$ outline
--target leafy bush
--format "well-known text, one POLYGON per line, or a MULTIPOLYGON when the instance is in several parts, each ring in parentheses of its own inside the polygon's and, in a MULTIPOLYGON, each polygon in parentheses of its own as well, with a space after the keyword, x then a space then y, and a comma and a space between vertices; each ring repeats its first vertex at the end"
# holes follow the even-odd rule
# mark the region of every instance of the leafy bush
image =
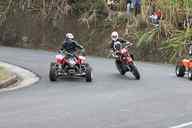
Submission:
POLYGON ((98 15, 103 14, 104 10, 106 9, 105 6, 104 0, 78 0, 72 3, 73 10, 75 15, 79 16, 85 13, 91 13, 95 10, 98 15))
POLYGON ((188 28, 188 29, 180 31, 176 31, 178 32, 172 37, 171 37, 167 40, 163 42, 162 43, 161 49, 165 51, 165 53, 164 51, 165 55, 169 57, 171 59, 168 61, 173 62, 179 54, 180 58, 181 57, 183 52, 185 51, 184 43, 186 43, 188 41, 192 40, 192 28, 188 28))

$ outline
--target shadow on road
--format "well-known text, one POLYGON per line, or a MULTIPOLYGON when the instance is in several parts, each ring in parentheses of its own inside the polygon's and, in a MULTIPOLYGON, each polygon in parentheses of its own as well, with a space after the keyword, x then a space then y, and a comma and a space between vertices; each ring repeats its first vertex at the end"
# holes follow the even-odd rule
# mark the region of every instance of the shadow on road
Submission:
POLYGON ((124 75, 122 75, 118 73, 114 73, 110 74, 110 77, 116 79, 118 79, 116 78, 123 80, 121 79, 126 80, 136 80, 134 76, 129 73, 127 73, 124 75))

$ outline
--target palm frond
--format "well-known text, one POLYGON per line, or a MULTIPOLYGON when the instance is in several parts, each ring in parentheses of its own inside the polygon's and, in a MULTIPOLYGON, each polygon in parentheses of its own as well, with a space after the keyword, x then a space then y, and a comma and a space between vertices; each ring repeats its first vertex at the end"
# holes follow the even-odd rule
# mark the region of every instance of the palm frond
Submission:
POLYGON ((155 41, 153 40, 157 39, 155 38, 157 35, 159 31, 159 30, 155 28, 151 30, 151 31, 143 33, 144 34, 138 33, 141 34, 137 36, 139 39, 138 44, 137 42, 137 47, 144 47, 145 45, 149 45, 155 41))

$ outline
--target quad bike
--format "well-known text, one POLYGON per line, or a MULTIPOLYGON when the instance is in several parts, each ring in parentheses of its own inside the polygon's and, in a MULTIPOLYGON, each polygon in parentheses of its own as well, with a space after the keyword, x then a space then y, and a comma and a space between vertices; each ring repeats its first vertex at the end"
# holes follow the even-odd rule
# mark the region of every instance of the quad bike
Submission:
POLYGON ((112 52, 112 56, 117 60, 115 60, 115 64, 118 70, 121 75, 125 75, 126 72, 130 72, 134 75, 137 80, 141 79, 140 78, 140 74, 138 70, 133 61, 134 60, 133 55, 130 55, 128 49, 130 45, 126 44, 124 47, 120 42, 115 42, 114 45, 114 49, 115 49, 113 53, 112 52))
POLYGON ((92 80, 92 70, 90 66, 86 61, 86 57, 82 55, 77 55, 66 52, 64 52, 60 50, 56 56, 56 62, 52 62, 50 65, 49 77, 50 81, 56 81, 57 79, 66 77, 73 78, 86 78, 84 79, 88 82, 91 82, 92 80))
POLYGON ((176 69, 176 76, 179 77, 184 77, 186 73, 187 75, 189 80, 192 80, 192 42, 188 42, 190 43, 183 43, 188 47, 189 51, 189 57, 181 60, 177 62, 176 69))
POLYGON ((191 80, 192 80, 192 59, 184 59, 180 60, 177 64, 176 69, 176 73, 177 77, 184 77, 185 73, 186 74, 188 75, 188 79, 191 80))

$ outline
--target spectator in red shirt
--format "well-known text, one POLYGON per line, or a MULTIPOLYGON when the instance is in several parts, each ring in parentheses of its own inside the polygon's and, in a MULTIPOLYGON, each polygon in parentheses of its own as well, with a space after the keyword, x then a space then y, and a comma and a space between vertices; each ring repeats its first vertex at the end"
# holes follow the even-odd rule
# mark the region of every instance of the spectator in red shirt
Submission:
POLYGON ((159 25, 159 20, 161 19, 162 15, 161 10, 159 8, 158 11, 154 12, 153 15, 150 16, 150 22, 155 25, 159 25))
POLYGON ((158 20, 160 20, 162 16, 161 10, 159 8, 158 11, 155 12, 155 16, 156 15, 158 20))

